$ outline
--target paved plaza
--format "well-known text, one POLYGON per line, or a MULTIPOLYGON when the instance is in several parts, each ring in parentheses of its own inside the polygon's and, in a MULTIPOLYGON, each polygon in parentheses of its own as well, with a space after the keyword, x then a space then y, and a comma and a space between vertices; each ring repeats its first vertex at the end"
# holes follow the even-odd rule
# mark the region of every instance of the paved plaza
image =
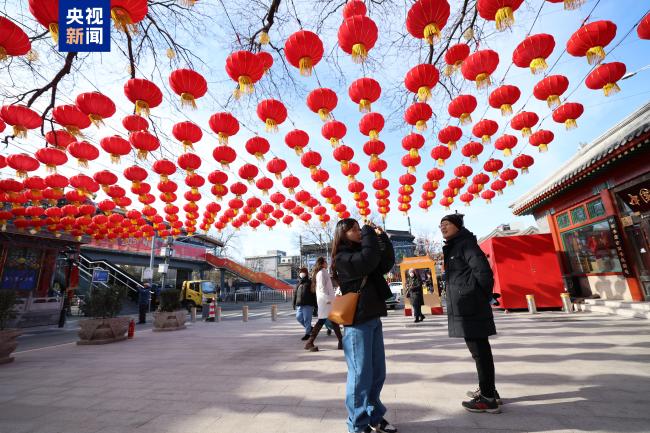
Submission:
MULTIPOLYGON (((251 433, 346 432, 344 400, 346 368, 342 352, 336 350, 336 339, 322 333, 317 342, 322 351, 312 354, 302 350, 301 331, 285 307, 277 323, 263 313, 244 324, 233 314, 220 323, 196 323, 181 332, 155 333, 148 329, 137 332, 135 340, 103 346, 79 346, 68 344, 19 352, 14 363, 0 367, 0 433, 251 433)), ((466 413, 459 405, 467 390, 477 387, 473 362, 462 340, 447 338, 446 316, 430 317, 416 326, 398 310, 384 320, 388 375, 382 396, 389 411, 387 418, 403 432, 650 432, 650 322, 588 313, 569 315, 557 313, 497 315, 499 336, 493 340, 498 390, 505 401, 502 415, 466 413)))

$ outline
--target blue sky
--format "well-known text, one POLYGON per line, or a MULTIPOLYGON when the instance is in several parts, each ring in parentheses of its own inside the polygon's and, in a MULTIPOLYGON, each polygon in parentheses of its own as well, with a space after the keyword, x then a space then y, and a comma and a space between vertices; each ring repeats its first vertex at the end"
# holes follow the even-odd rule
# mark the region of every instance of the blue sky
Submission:
MULTIPOLYGON (((546 177, 578 150, 579 143, 590 141, 650 99, 650 71, 644 71, 620 84, 622 92, 606 98, 601 91, 588 90, 581 81, 591 68, 585 58, 575 58, 563 52, 566 42, 597 3, 589 21, 609 19, 618 25, 617 36, 607 49, 607 61, 622 61, 629 71, 636 71, 650 62, 650 41, 639 40, 635 31, 624 37, 646 11, 647 4, 634 0, 588 2, 578 11, 564 11, 561 5, 536 0, 527 2, 516 14, 516 23, 512 30, 501 33, 493 32, 493 23, 479 23, 486 33, 481 48, 492 48, 500 54, 500 64, 493 76, 494 86, 477 92, 472 83, 463 83, 463 93, 475 94, 480 103, 473 116, 474 123, 484 117, 499 121, 499 134, 510 133, 520 138, 515 154, 522 149, 536 160, 528 175, 519 175, 515 184, 487 205, 476 199, 469 208, 455 203, 452 209, 466 214, 466 224, 478 235, 486 234, 502 222, 524 227, 535 223, 531 217, 515 217, 507 206, 546 177), (501 83, 518 85, 523 96, 513 109, 519 110, 541 76, 533 76, 528 70, 510 66, 512 49, 529 33, 551 33, 556 39, 556 47, 548 62, 552 66, 561 55, 552 71, 569 77, 569 100, 582 103, 586 111, 578 121, 579 128, 571 131, 545 117, 551 113, 545 102, 530 99, 524 108, 539 114, 543 128, 552 130, 556 137, 546 153, 539 153, 506 124, 499 111, 485 106, 487 93, 501 83)), ((191 47, 204 63, 196 67, 209 81, 210 95, 198 100, 199 111, 180 110, 176 95, 169 91, 166 80, 172 68, 160 59, 155 69, 151 58, 138 65, 138 76, 148 76, 164 89, 165 99, 162 106, 153 110, 154 122, 168 137, 173 123, 189 119, 201 125, 205 137, 196 147, 204 162, 199 172, 205 175, 217 167, 211 155, 216 139, 207 126, 209 116, 215 111, 223 111, 226 104, 252 132, 243 128, 231 143, 241 155, 233 170, 245 162, 256 162, 244 150, 244 142, 256 132, 270 139, 273 154, 286 159, 291 170, 312 194, 319 194, 293 152, 284 145, 284 134, 295 127, 305 130, 311 135, 310 146, 323 154, 323 167, 331 173, 330 184, 336 188, 350 209, 355 206, 328 142, 320 136, 321 121, 303 103, 308 91, 321 85, 335 90, 340 97, 334 116, 345 122, 348 130, 344 142, 355 150, 354 161, 362 166, 360 178, 371 196, 371 208, 376 216, 371 174, 367 169, 368 157, 361 151, 366 138, 358 132, 359 113, 356 106, 347 96, 348 83, 364 74, 364 70, 338 51, 338 59, 343 75, 338 74, 329 59, 316 66, 316 75, 302 78, 294 68, 290 72, 299 84, 298 90, 279 94, 276 89, 263 84, 255 96, 237 103, 227 102, 233 85, 224 71, 225 59, 231 49, 232 31, 223 21, 223 26, 204 26, 199 33, 204 37, 191 38, 188 33, 177 29, 179 40, 191 47), (270 136, 253 113, 257 100, 270 96, 281 99, 289 110, 289 120, 280 126, 280 134, 270 136)), ((118 106, 118 114, 100 131, 91 131, 88 139, 96 144, 102 136, 123 132, 119 120, 133 109, 122 93, 122 85, 128 78, 124 60, 114 48, 123 41, 118 35, 113 42, 114 52, 107 55, 92 54, 72 81, 63 84, 58 103, 71 103, 76 94, 98 88, 111 96, 118 106)), ((391 99, 408 69, 421 62, 422 51, 392 50, 387 45, 403 27, 404 10, 396 8, 388 21, 372 8, 369 14, 379 25, 380 37, 377 48, 370 51, 371 62, 365 72, 379 81, 385 91, 372 109, 387 116, 396 110, 401 114, 405 110, 391 99)), ((412 210, 409 214, 413 231, 439 237, 436 225, 445 211, 438 202, 454 167, 464 161, 459 148, 445 164, 447 174, 431 209, 425 214, 417 206, 425 173, 436 165, 429 155, 430 149, 437 144, 437 131, 451 122, 447 113, 448 99, 431 103, 438 122, 425 132, 426 142, 418 170, 412 210)), ((401 147, 401 138, 412 130, 395 115, 380 136, 388 148, 382 156, 390 164, 386 176, 391 182, 391 211, 386 222, 387 229, 407 229, 407 219, 397 211, 397 178, 405 172, 399 161, 405 152, 401 147)), ((300 224, 290 229, 276 226, 275 230, 241 231, 234 254, 239 258, 273 249, 296 252, 300 224)), ((337 49, 335 35, 341 18, 337 11, 320 32, 327 53, 337 49)), ((35 45, 41 55, 42 75, 48 77, 50 65, 61 60, 46 41, 35 45)), ((42 139, 33 133, 30 138, 12 143, 5 153, 35 150, 42 145, 42 139)), ((10 5, 7 14, 31 29, 38 27, 26 17, 26 2, 10 5)), ((298 1, 297 11, 305 28, 316 25, 317 17, 311 15, 310 2, 298 1)), ((91 172, 107 168, 119 173, 134 161, 128 158, 119 166, 112 166, 105 157, 91 164, 91 172)), ((271 32, 271 40, 281 46, 287 34, 298 29, 298 24, 291 22, 283 27, 281 34, 271 32)), ((196 6, 201 13, 214 13, 217 20, 226 19, 209 0, 196 6)), ((181 148, 172 138, 165 146, 164 156, 175 159, 181 148)), ((479 163, 472 166, 476 174, 492 152, 493 146, 486 146, 479 163)), ((73 163, 61 172, 72 175, 80 171, 73 163)), ((471 125, 464 127, 463 145, 471 136, 471 125)), ((209 188, 202 188, 204 206, 209 200, 209 188)), ((15 92, 32 84, 18 80, 15 92)), ((274 71, 283 67, 275 52, 274 71)), ((5 89, 13 85, 3 76, 0 83, 5 89)), ((1 169, 2 176, 11 176, 11 170, 1 169)), ((496 154, 507 164, 512 159, 496 154)), ((182 176, 176 175, 175 180, 182 184, 182 176)), ((148 180, 155 186, 157 177, 148 180)))

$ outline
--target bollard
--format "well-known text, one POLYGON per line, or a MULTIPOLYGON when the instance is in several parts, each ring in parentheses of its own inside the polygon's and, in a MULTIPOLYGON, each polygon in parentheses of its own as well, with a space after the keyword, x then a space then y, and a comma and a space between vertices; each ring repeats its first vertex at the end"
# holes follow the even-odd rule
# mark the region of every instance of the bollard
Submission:
POLYGON ((191 318, 191 322, 195 322, 196 320, 197 310, 196 306, 192 306, 190 312, 191 318))
POLYGON ((262 291, 258 292, 258 300, 261 304, 262 302, 262 292, 260 292, 262 291))
POLYGON ((243 306, 242 308, 243 322, 248 322, 248 315, 249 309, 247 305, 243 306))
POLYGON ((129 321, 128 334, 128 339, 132 339, 134 338, 135 328, 135 323, 134 319, 131 319, 130 323, 129 321))
POLYGON ((563 308, 563 312, 567 313, 569 314, 573 312, 573 306, 570 297, 571 296, 567 293, 563 293, 562 292, 561 297, 563 308))
POLYGON ((216 320, 216 310, 215 303, 213 302, 209 302, 209 310, 208 317, 206 320, 206 321, 213 322, 216 320))
POLYGON ((271 306, 271 319, 272 321, 276 321, 277 319, 277 304, 276 306, 275 304, 271 306))
POLYGON ((531 295, 526 295, 526 297, 528 308, 530 314, 538 314, 537 309, 536 307, 534 295, 530 294, 531 295))
POLYGON ((221 322, 222 320, 222 309, 221 307, 217 307, 216 310, 216 320, 217 322, 221 322))

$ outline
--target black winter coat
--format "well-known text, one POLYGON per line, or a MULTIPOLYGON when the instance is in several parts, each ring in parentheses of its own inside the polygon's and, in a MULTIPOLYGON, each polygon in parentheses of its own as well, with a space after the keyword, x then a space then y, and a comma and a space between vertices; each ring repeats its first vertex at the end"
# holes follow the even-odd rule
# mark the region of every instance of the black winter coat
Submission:
POLYGON ((293 306, 294 310, 297 306, 316 306, 316 298, 315 294, 311 291, 311 280, 307 277, 300 279, 294 291, 293 302, 293 306))
POLYGON ((496 334, 496 330, 490 301, 494 284, 493 273, 485 255, 478 245, 476 237, 465 228, 462 228, 456 236, 447 241, 443 248, 447 299, 448 331, 450 337, 483 338, 496 334))
POLYGON ((368 277, 364 286, 361 288, 353 325, 357 325, 376 318, 387 315, 385 300, 391 297, 392 293, 383 275, 391 270, 395 262, 395 257, 392 244, 384 232, 379 237, 372 228, 366 225, 362 229, 362 235, 361 244, 341 245, 334 259, 336 271, 335 278, 339 285, 343 294, 353 291, 358 291, 362 283, 364 276, 368 277))
POLYGON ((423 305, 423 296, 422 281, 416 273, 412 278, 407 273, 406 280, 406 285, 407 295, 409 298, 412 305, 423 305))

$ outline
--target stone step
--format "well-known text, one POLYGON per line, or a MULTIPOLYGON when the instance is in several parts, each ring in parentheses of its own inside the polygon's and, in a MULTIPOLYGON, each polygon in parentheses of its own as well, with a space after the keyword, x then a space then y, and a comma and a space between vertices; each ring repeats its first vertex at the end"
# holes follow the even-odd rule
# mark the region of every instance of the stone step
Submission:
POLYGON ((585 304, 599 306, 605 306, 610 308, 623 309, 631 309, 637 311, 650 312, 650 302, 636 302, 617 300, 590 299, 589 299, 585 299, 585 304))
POLYGON ((604 305, 598 305, 590 304, 586 303, 583 307, 584 310, 588 312, 601 313, 612 315, 616 315, 624 317, 632 318, 636 318, 650 320, 650 311, 646 311, 636 310, 629 308, 620 308, 612 307, 604 305))

